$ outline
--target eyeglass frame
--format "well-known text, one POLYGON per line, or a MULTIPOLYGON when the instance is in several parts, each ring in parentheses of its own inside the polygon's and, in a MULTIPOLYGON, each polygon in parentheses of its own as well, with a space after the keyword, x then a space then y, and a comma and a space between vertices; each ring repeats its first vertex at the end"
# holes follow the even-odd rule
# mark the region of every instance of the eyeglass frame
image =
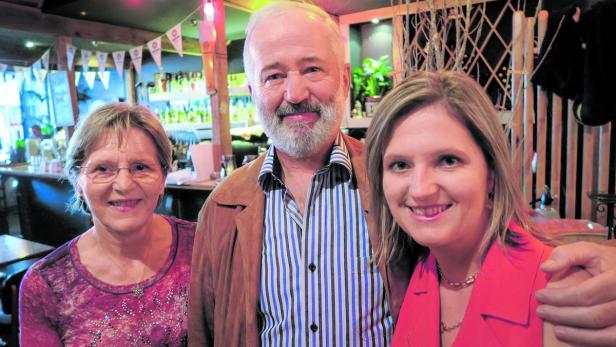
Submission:
MULTIPOLYGON (((84 172, 85 176, 89 178, 93 183, 98 184, 104 184, 112 182, 116 180, 121 170, 124 169, 128 170, 131 180, 138 182, 144 182, 142 178, 136 178, 134 173, 131 170, 131 166, 136 165, 150 165, 145 163, 135 163, 128 167, 115 167, 114 170, 115 173, 108 178, 102 181, 100 179, 98 180, 92 178, 90 173, 84 172)), ((161 171, 156 177, 151 177, 153 181, 162 176, 164 178, 166 169, 158 164, 161 171)), ((82 168, 87 170, 91 165, 86 165, 82 166, 78 165, 73 168, 81 172, 82 168)), ((153 172, 158 170, 152 170, 153 172)), ((148 178, 147 176, 143 178, 148 178)))

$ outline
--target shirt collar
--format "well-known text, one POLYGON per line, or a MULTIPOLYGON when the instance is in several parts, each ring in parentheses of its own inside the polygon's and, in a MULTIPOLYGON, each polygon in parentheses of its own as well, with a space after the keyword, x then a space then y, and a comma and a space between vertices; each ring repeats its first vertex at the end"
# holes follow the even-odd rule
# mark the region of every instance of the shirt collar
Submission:
MULTIPOLYGON (((332 146, 328 162, 316 173, 320 173, 326 171, 334 165, 338 165, 346 169, 349 178, 352 176, 352 169, 351 158, 341 132, 338 133, 332 146)), ((282 182, 281 177, 281 169, 279 161, 276 154, 276 150, 274 146, 270 146, 267 152, 257 180, 263 191, 266 191, 267 183, 276 180, 282 182)))

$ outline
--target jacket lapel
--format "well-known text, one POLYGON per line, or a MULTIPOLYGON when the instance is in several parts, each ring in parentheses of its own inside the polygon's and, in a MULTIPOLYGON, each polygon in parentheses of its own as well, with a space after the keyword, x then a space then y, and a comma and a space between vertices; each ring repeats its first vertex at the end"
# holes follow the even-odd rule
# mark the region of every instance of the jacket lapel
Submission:
MULTIPOLYGON (((359 188, 360 196, 372 249, 377 248, 380 243, 379 231, 371 207, 371 190, 367 179, 367 175, 365 165, 364 147, 362 143, 348 136, 344 136, 345 143, 350 154, 353 167, 353 172, 359 188)), ((386 287, 388 295, 388 302, 391 314, 395 322, 397 319, 413 269, 408 256, 402 256, 400 261, 386 266, 379 264, 379 270, 386 287)))

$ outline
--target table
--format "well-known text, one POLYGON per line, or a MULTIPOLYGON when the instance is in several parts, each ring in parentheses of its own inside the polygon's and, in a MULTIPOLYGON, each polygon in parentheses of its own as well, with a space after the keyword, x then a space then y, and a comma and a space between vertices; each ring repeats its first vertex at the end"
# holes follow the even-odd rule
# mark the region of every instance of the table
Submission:
POLYGON ((0 266, 4 266, 15 262, 44 255, 54 249, 54 247, 44 244, 23 239, 9 235, 0 235, 0 266))

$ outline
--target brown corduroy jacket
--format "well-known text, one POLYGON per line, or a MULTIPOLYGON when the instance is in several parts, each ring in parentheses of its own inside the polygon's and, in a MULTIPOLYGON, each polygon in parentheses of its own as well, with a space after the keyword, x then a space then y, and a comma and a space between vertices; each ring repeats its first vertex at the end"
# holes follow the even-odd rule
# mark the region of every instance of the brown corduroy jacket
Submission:
MULTIPOLYGON (((261 157, 237 170, 213 191, 201 210, 194 244, 188 315, 188 334, 189 346, 258 346, 260 342, 257 311, 259 294, 265 195, 256 181, 265 157, 261 157)), ((371 244, 375 246, 379 242, 374 219, 370 211, 370 193, 366 176, 362 143, 349 137, 344 137, 351 158, 354 175, 359 187, 371 244)), ((379 268, 387 290, 390 310, 395 321, 398 315, 412 271, 410 264, 400 263, 379 268)))

